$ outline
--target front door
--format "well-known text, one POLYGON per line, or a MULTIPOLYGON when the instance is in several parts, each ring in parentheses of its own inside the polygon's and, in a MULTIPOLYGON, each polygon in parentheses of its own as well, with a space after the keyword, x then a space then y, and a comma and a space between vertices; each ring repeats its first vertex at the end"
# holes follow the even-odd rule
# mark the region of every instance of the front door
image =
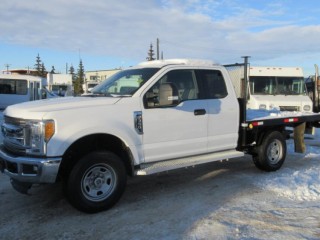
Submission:
POLYGON ((193 70, 172 70, 167 73, 154 85, 147 92, 144 97, 143 124, 143 139, 145 162, 151 162, 188 156, 207 152, 207 124, 208 116, 207 101, 200 98, 199 88, 193 70), (166 87, 173 93, 166 96, 165 102, 162 100, 158 90, 162 87, 166 87), (173 100, 173 105, 168 104, 167 100, 173 100))

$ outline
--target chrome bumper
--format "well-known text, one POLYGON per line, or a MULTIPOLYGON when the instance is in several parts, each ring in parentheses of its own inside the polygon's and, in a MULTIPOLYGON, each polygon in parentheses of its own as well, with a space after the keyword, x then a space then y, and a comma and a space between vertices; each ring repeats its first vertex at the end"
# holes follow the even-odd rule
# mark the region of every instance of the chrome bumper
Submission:
POLYGON ((54 183, 56 180, 62 158, 61 157, 43 158, 36 158, 25 156, 15 156, 5 151, 2 145, 0 145, 0 168, 2 172, 10 177, 10 178, 20 182, 33 183, 54 183))

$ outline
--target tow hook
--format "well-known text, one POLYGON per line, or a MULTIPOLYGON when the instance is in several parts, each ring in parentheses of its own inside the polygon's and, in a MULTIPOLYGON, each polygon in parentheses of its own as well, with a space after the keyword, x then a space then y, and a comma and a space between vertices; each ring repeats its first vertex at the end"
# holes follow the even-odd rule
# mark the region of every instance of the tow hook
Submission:
POLYGON ((19 192, 23 194, 29 195, 28 194, 28 190, 31 188, 32 184, 30 183, 21 182, 11 178, 10 181, 14 189, 19 192))

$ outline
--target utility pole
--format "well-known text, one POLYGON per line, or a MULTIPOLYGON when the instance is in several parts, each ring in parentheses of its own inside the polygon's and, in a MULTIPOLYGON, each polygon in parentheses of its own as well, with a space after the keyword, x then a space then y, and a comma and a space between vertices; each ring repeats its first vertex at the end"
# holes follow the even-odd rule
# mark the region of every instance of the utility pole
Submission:
POLYGON ((156 58, 158 61, 160 56, 159 55, 159 38, 157 38, 157 58, 156 58))
POLYGON ((320 83, 318 79, 319 78, 319 74, 318 65, 316 64, 314 64, 315 70, 315 77, 314 82, 313 97, 314 101, 313 102, 314 107, 313 107, 316 112, 319 112, 319 93, 320 83))
POLYGON ((11 64, 6 64, 4 65, 6 68, 6 73, 10 72, 9 71, 9 68, 11 64))

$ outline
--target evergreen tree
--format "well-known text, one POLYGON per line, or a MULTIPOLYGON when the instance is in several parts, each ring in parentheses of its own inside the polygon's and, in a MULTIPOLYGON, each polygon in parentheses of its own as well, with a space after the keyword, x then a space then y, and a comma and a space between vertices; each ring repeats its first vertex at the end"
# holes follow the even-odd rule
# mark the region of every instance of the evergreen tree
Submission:
POLYGON ((148 53, 148 57, 146 58, 148 61, 152 61, 155 60, 154 56, 154 52, 152 43, 151 42, 150 47, 148 53))
POLYGON ((72 64, 69 69, 69 75, 70 73, 73 77, 75 73, 75 70, 72 64))
POLYGON ((36 58, 36 62, 34 66, 34 67, 37 72, 34 74, 37 76, 41 76, 41 69, 42 65, 41 63, 41 59, 39 55, 39 52, 36 58))
POLYGON ((80 61, 78 71, 76 76, 77 76, 76 80, 75 81, 74 87, 74 91, 76 95, 82 94, 84 92, 83 89, 82 84, 84 83, 85 77, 84 68, 81 58, 80 61))
POLYGON ((42 62, 41 66, 40 75, 42 77, 46 77, 47 73, 44 63, 42 62))
POLYGON ((32 75, 43 77, 46 77, 47 72, 44 64, 41 60, 39 53, 38 54, 36 58, 36 62, 34 66, 34 67, 36 71, 37 72, 32 75))
POLYGON ((73 75, 72 76, 72 83, 74 84, 76 80, 76 76, 74 67, 73 66, 72 64, 69 69, 69 74, 73 75))
POLYGON ((50 72, 51 74, 55 74, 55 68, 56 67, 52 66, 52 70, 50 72))

